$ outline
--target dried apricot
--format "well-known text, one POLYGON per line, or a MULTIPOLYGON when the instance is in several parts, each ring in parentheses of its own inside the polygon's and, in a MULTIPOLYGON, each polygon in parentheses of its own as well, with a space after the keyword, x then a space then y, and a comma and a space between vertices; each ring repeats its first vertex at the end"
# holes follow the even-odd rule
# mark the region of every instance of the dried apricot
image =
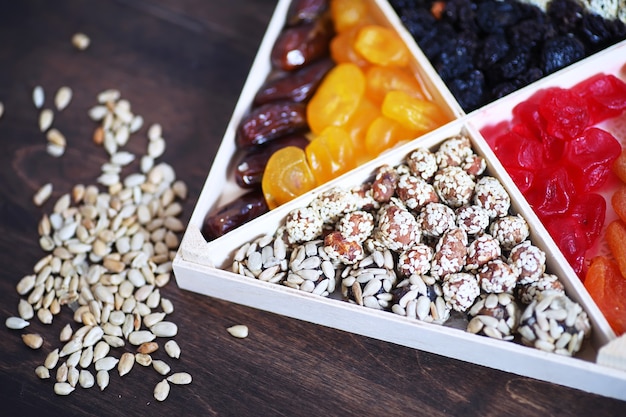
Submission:
POLYGON ((344 127, 351 138, 354 145, 355 155, 358 165, 370 159, 365 147, 366 136, 370 125, 381 113, 380 108, 364 97, 359 104, 355 112, 344 127))
POLYGON ((343 63, 336 66, 327 74, 308 104, 306 109, 307 119, 310 128, 313 133, 318 134, 325 128, 329 126, 344 126, 356 111, 365 92, 365 76, 359 67, 351 63, 343 63))
POLYGON ((608 244, 612 254, 618 265, 622 275, 626 277, 626 225, 621 219, 610 222, 607 226, 605 234, 605 238, 608 244))
POLYGON ((407 69, 392 67, 386 67, 375 65, 367 69, 365 73, 366 79, 366 96, 374 102, 380 105, 383 101, 386 94, 390 91, 396 90, 405 92, 414 97, 420 99, 425 99, 425 95, 421 85, 416 76, 407 69))
POLYGON ((603 256, 599 256, 592 259, 584 281, 584 285, 592 298, 605 317, 616 334, 619 335, 626 332, 626 279, 622 276, 616 263, 607 257, 603 256))
POLYGON ((402 40, 396 32, 390 29, 377 25, 370 25, 362 27, 358 32, 354 44, 354 48, 362 56, 371 63, 384 66, 393 66, 404 67, 408 65, 410 56, 410 52, 402 40))
POLYGON ((614 193, 611 198, 611 204, 615 212, 622 221, 626 223, 626 184, 621 184, 618 188, 614 193))
POLYGON ((434 103, 429 101, 417 99, 402 91, 392 91, 386 94, 382 107, 382 114, 391 119, 395 120, 408 129, 413 130, 422 134, 432 130, 441 125, 446 121, 445 116, 440 108, 434 103))
POLYGON ((318 183, 322 184, 346 172, 355 166, 354 151, 352 141, 349 135, 344 129, 334 126, 329 126, 322 131, 319 135, 308 144, 305 150, 309 165, 318 183))
POLYGON ((368 129, 365 142, 365 147, 370 156, 374 157, 386 150, 394 146, 401 141, 412 139, 417 136, 417 132, 411 130, 406 128, 397 122, 384 116, 380 116, 373 120, 368 129))
POLYGON ((266 166, 262 181, 262 189, 269 209, 273 209, 301 195, 315 187, 317 185, 315 179, 307 161, 305 151, 295 146, 289 146, 276 151, 270 158, 266 166))
POLYGON ((368 22, 372 20, 367 3, 362 0, 332 0, 330 3, 330 8, 331 16, 334 26, 336 32, 340 33, 364 22, 368 22))
POLYGON ((361 26, 356 26, 339 33, 331 40, 329 48, 330 48, 330 54, 333 61, 338 64, 343 63, 352 63, 364 69, 371 65, 368 61, 357 52, 354 47, 354 43, 357 33, 361 26))

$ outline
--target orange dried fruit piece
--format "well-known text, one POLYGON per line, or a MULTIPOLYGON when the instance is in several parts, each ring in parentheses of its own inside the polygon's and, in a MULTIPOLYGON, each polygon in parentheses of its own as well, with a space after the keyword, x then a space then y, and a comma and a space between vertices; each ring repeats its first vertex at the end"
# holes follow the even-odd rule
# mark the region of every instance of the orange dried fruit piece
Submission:
POLYGON ((621 184, 618 188, 613 194, 611 198, 611 204, 615 212, 622 221, 626 223, 626 184, 621 184))
POLYGON ((583 284, 598 307, 605 317, 616 334, 619 335, 626 332, 626 279, 622 276, 616 263, 605 256, 597 256, 592 259, 583 284))
POLYGON ((297 197, 314 188, 317 184, 314 176, 308 164, 305 151, 300 148, 293 146, 288 146, 277 151, 269 158, 262 179, 262 188, 269 210, 273 209, 297 197))
POLYGON ((364 97, 359 104, 355 112, 344 127, 351 138, 355 152, 355 158, 358 164, 364 163, 365 161, 370 159, 365 147, 365 142, 368 129, 372 121, 381 115, 380 107, 376 105, 364 97))
POLYGON ((368 25, 361 28, 358 32, 355 40, 354 47, 357 52, 367 60, 373 64, 385 66, 395 66, 404 67, 408 65, 410 57, 410 52, 398 34, 391 29, 376 25, 368 25))
POLYGON ((354 43, 357 33, 361 26, 356 26, 346 30, 335 35, 331 41, 329 47, 332 60, 337 64, 344 63, 352 63, 364 69, 371 65, 368 61, 357 52, 354 47, 354 43))
POLYGON ((379 116, 371 123, 367 132, 365 143, 366 150, 370 156, 375 157, 386 150, 390 149, 401 141, 408 140, 415 138, 418 133, 412 130, 406 128, 397 122, 384 116, 379 116))
POLYGON ((617 263, 620 271, 623 276, 626 277, 626 224, 620 218, 609 223, 606 228, 605 237, 611 252, 617 263))
POLYGON ((622 149, 622 152, 614 162, 612 166, 613 172, 619 177, 622 182, 626 183, 626 149, 622 149))
POLYGON ((334 126, 330 126, 325 129, 307 145, 305 150, 308 162, 312 172, 318 184, 322 184, 346 172, 355 166, 354 151, 352 141, 349 135, 344 129, 334 126))
POLYGON ((365 91, 365 77, 362 71, 357 65, 350 63, 341 63, 330 70, 321 83, 307 106, 307 121, 311 130, 315 134, 320 134, 327 126, 342 126, 346 124, 358 108, 365 91))
POLYGON ((372 20, 367 3, 363 0, 331 0, 330 5, 330 11, 335 30, 338 33, 343 32, 357 25, 372 21, 372 20))
POLYGON ((419 134, 428 132, 440 126, 447 121, 445 116, 440 107, 433 102, 416 98, 402 91, 392 91, 386 94, 382 107, 382 114, 385 116, 398 122, 408 129, 415 131, 419 134))
POLYGON ((404 92, 414 97, 422 100, 426 98, 421 84, 417 77, 409 70, 405 68, 387 67, 376 65, 367 69, 365 73, 366 81, 366 96, 374 102, 381 105, 387 93, 395 90, 404 92))

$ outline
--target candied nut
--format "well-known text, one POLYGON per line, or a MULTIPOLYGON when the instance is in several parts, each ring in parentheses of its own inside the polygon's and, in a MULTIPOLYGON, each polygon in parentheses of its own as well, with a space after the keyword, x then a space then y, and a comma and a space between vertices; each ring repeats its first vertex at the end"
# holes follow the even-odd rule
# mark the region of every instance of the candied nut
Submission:
POLYGON ((469 203, 474 193, 475 184, 471 176, 458 166, 449 166, 439 171, 435 176, 433 185, 441 201, 453 208, 460 207, 469 203))
POLYGON ((396 189, 396 193, 398 196, 409 209, 416 210, 420 210, 429 203, 440 201, 433 186, 421 178, 411 175, 406 174, 399 177, 396 189))
POLYGON ((412 174, 428 181, 434 175, 438 168, 436 157, 431 151, 425 148, 418 148, 409 155, 407 159, 407 164, 412 174))
POLYGON ((445 204, 433 202, 426 205, 420 213, 419 218, 422 231, 426 236, 435 237, 439 237, 448 230, 456 226, 456 216, 453 210, 445 204))
POLYGON ((517 283, 517 275, 514 269, 508 264, 500 259, 495 259, 488 262, 482 266, 477 275, 482 290, 488 293, 498 293, 509 292, 513 290, 517 283))
POLYGON ((428 273, 431 267, 431 262, 434 255, 433 250, 430 246, 423 244, 416 244, 411 248, 401 253, 398 259, 398 271, 403 275, 408 277, 414 274, 419 275, 424 275, 428 273))
POLYGON ((431 268, 431 275, 437 279, 442 279, 448 274, 460 272, 465 264, 465 260, 467 255, 467 245, 468 241, 466 233, 461 228, 453 228, 445 232, 439 240, 436 246, 431 268))
POLYGON ((500 257, 501 251, 500 243, 490 235, 486 233, 483 233, 478 236, 472 241, 468 247, 465 269, 472 271, 476 270, 489 261, 500 257))
POLYGON ((403 251, 420 242, 421 236, 421 232, 419 224, 414 216, 405 208, 393 203, 390 203, 379 210, 378 223, 378 228, 374 233, 377 242, 393 251, 403 251))
POLYGON ((364 211, 358 210, 347 214, 342 217, 337 224, 337 229, 346 239, 361 242, 365 241, 371 234, 374 228, 374 219, 371 213, 364 211))
POLYGON ((325 236, 324 241, 324 250, 331 259, 337 260, 347 265, 355 263, 364 258, 364 249, 359 241, 347 239, 340 231, 334 231, 325 236))
POLYGON ((393 168, 387 165, 383 165, 377 169, 372 186, 373 197, 376 201, 381 203, 388 202, 395 193, 396 186, 400 177, 393 168))

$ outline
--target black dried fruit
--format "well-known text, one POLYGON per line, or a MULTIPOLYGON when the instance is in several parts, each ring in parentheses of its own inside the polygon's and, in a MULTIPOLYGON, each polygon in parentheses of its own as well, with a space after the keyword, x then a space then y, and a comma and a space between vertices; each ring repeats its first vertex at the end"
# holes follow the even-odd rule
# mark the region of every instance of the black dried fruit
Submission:
POLYGON ((556 34, 552 26, 543 21, 527 19, 519 22, 508 29, 507 33, 509 41, 512 47, 529 50, 539 45, 547 39, 555 36, 556 34))
POLYGON ((472 58, 472 54, 464 47, 461 46, 456 48, 453 52, 442 52, 436 62, 434 66, 437 71, 443 80, 447 82, 468 72, 473 69, 472 58))
POLYGON ((498 83, 506 80, 510 80, 514 79, 526 71, 529 65, 530 58, 530 54, 528 51, 520 50, 510 50, 508 54, 489 69, 486 73, 491 83, 498 83))
POLYGON ((520 16, 518 9, 514 1, 504 1, 486 1, 478 4, 476 15, 476 21, 481 30, 487 33, 503 32, 505 28, 514 24, 519 20, 520 16))
POLYGON ((477 32, 479 28, 476 23, 476 4, 469 0, 450 0, 445 3, 444 16, 449 22, 453 23, 455 27, 461 31, 468 31, 477 32))
POLYGON ((571 36, 562 36, 548 40, 545 44, 541 54, 541 66, 545 74, 549 74, 567 66, 584 58, 585 56, 585 48, 581 41, 571 36))
POLYGON ((412 9, 404 10, 400 9, 399 15, 401 16, 401 20, 411 35, 419 42, 426 36, 433 33, 437 22, 433 15, 426 9, 412 9))
POLYGON ((547 6, 546 12, 555 28, 559 34, 563 34, 572 33, 576 28, 585 11, 582 5, 576 1, 570 0, 551 0, 547 6))
POLYGON ((492 34, 484 39, 480 48, 478 48, 475 60, 477 68, 484 70, 492 66, 506 55, 509 50, 509 45, 504 34, 492 34))
POLYGON ((463 76, 450 81, 449 85, 448 85, 451 92, 455 97, 462 108, 469 112, 470 111, 474 110, 484 104, 485 84, 484 74, 476 69, 463 76))

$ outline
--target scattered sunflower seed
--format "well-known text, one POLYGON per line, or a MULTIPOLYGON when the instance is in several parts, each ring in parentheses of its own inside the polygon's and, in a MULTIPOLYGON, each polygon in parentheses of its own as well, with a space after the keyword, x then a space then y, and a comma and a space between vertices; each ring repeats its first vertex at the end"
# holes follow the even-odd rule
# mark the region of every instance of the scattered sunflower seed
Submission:
POLYGON ((41 132, 44 132, 48 130, 52 124, 53 123, 54 115, 53 111, 50 109, 44 109, 40 112, 39 119, 39 127, 41 132))
POLYGON ((30 334, 23 334, 22 337, 23 341, 26 345, 32 349, 39 349, 43 344, 43 339, 41 335, 33 333, 28 333, 30 334))
POLYGON ((153 368, 160 374, 163 375, 167 375, 170 371, 171 369, 169 365, 165 362, 161 360, 153 360, 152 363, 153 368))
POLYGON ((90 39, 86 34, 79 32, 73 35, 71 39, 72 45, 77 49, 81 51, 85 50, 89 47, 90 43, 90 39))
POLYGON ((35 374, 41 379, 46 379, 50 378, 50 373, 48 368, 42 365, 39 365, 35 370, 35 374))
POLYGON ((1 101, 0 104, 0 119, 4 113, 4 105, 1 101))
POLYGON ((36 206, 40 206, 44 204, 48 199, 51 195, 53 190, 53 186, 52 183, 46 183, 36 192, 33 198, 33 201, 36 206))
POLYGON ((177 372, 167 377, 167 380, 171 383, 175 384, 176 385, 183 385, 190 384, 192 381, 192 377, 189 373, 185 372, 177 372))
POLYGON ((5 324, 7 328, 16 330, 23 329, 29 325, 30 323, 22 318, 20 317, 10 317, 6 319, 5 324))
POLYGON ((96 382, 102 392, 109 384, 110 376, 109 378, 109 373, 105 370, 101 370, 96 372, 96 382))
POLYGON ((72 98, 73 93, 71 89, 66 86, 62 86, 57 92, 55 96, 55 105, 58 111, 64 110, 69 104, 72 98))
POLYGON ((154 398, 158 401, 163 401, 167 398, 168 394, 169 396, 170 386, 168 382, 167 379, 163 379, 163 380, 156 384, 154 391, 154 398))
POLYGON ((176 341, 172 340, 169 340, 165 345, 164 347, 166 351, 166 352, 171 358, 178 359, 180 358, 181 350, 179 346, 176 341))
POLYGON ((73 392, 75 388, 67 382, 56 382, 54 386, 54 390, 55 394, 65 396, 63 395, 68 395, 72 392, 73 392))
POLYGON ((234 337, 239 338, 246 338, 248 335, 249 328, 245 325, 235 325, 228 328, 227 327, 227 331, 234 337))
POLYGON ((33 103, 37 109, 41 108, 43 106, 45 99, 44 89, 39 85, 34 87, 32 94, 33 103))

